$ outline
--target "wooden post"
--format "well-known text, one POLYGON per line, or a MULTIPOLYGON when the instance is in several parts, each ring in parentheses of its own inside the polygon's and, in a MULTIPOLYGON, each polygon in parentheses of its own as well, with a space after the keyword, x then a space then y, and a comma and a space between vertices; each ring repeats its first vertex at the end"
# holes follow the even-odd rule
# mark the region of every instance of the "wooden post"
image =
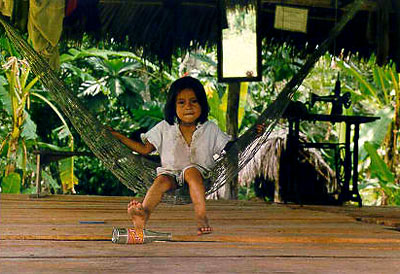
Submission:
POLYGON ((41 193, 41 156, 39 152, 36 155, 36 187, 37 189, 36 194, 32 194, 31 193, 30 198, 40 198, 46 196, 41 193))
MULTIPOLYGON (((238 115, 240 95, 240 82, 236 82, 228 84, 228 97, 227 106, 226 121, 226 125, 227 133, 232 136, 233 140, 237 139, 238 135, 238 115)), ((236 176, 230 181, 225 184, 225 188, 224 199, 238 199, 238 177, 236 176)), ((232 166, 237 166, 238 158, 236 157, 228 160, 232 162, 232 166)))

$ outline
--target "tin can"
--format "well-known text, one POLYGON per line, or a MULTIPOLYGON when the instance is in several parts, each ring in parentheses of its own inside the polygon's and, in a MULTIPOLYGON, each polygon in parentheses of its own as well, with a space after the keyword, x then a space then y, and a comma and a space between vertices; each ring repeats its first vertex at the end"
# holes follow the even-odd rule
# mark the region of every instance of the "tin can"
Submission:
POLYGON ((170 233, 158 232, 145 229, 123 228, 113 228, 112 237, 112 242, 119 244, 142 244, 151 242, 156 241, 168 241, 172 240, 172 234, 170 233))

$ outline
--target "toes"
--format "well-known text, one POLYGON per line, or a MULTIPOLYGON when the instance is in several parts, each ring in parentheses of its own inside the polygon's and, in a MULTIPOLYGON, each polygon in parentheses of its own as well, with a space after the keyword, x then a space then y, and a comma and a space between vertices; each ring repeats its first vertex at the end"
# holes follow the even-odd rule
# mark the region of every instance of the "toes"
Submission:
POLYGON ((132 207, 132 206, 134 202, 134 200, 133 200, 129 202, 127 206, 128 208, 132 207))
POLYGON ((212 228, 210 227, 199 227, 198 230, 197 234, 199 235, 199 236, 204 234, 208 234, 212 233, 212 228))
POLYGON ((130 201, 128 205, 128 209, 133 207, 140 208, 141 208, 141 203, 135 200, 131 200, 133 201, 130 201))

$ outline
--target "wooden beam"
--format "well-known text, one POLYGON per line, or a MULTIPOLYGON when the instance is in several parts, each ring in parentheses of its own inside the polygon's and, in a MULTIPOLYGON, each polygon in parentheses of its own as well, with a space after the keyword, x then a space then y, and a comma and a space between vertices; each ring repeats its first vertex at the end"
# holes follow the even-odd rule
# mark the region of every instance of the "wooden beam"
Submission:
MULTIPOLYGON (((229 83, 228 94, 227 106, 226 119, 226 125, 227 133, 235 140, 238 136, 238 114, 240 95, 240 82, 229 83)), ((227 199, 238 199, 238 179, 236 175, 231 181, 227 182, 225 189, 224 198, 227 199)), ((231 164, 237 166, 238 160, 237 155, 235 157, 228 159, 233 163, 231 164)))
MULTIPOLYGON (((261 5, 266 4, 274 4, 291 5, 303 7, 325 8, 334 9, 335 7, 336 6, 332 5, 332 0, 287 0, 283 2, 284 1, 278 0, 261 0, 261 5)), ((367 0, 361 5, 360 10, 375 11, 377 6, 376 1, 372 0, 367 0)), ((350 8, 351 4, 339 9, 343 10, 347 10, 350 8)))

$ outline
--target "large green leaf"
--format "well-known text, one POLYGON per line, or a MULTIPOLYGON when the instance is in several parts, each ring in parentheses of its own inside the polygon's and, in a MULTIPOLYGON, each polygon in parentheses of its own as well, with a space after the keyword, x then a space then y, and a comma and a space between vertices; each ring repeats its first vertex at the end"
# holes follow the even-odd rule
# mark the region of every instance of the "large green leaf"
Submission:
POLYGON ((73 186, 78 184, 78 180, 74 174, 74 157, 68 157, 70 158, 63 159, 59 161, 60 165, 59 164, 60 173, 60 177, 63 187, 64 190, 72 191, 71 190, 75 187, 73 186))
POLYGON ((55 151, 70 151, 70 148, 66 147, 62 147, 55 145, 42 142, 37 142, 38 147, 41 149, 47 149, 55 151))
MULTIPOLYGON (((90 74, 91 73, 86 72, 86 68, 84 69, 82 69, 76 66, 71 63, 67 62, 61 64, 61 68, 69 71, 74 75, 78 76, 82 82, 88 81, 89 80, 94 81, 97 79, 90 74)), ((64 75, 63 73, 63 78, 67 78, 71 76, 70 74, 65 73, 64 75)))
POLYGON ((221 130, 225 131, 226 129, 226 117, 225 112, 226 114, 227 95, 227 91, 225 91, 221 99, 218 92, 214 87, 213 88, 210 84, 206 84, 205 87, 207 94, 208 101, 210 109, 209 116, 212 120, 214 120, 221 129, 221 130))
POLYGON ((122 94, 123 94, 125 90, 125 86, 122 84, 120 79, 116 78, 111 78, 107 84, 107 88, 108 87, 110 91, 113 96, 117 97, 122 94))
POLYGON ((242 82, 240 85, 240 94, 239 101, 238 120, 238 128, 240 128, 244 116, 246 104, 247 102, 247 98, 249 82, 242 82))
POLYGON ((94 48, 86 50, 78 50, 73 48, 68 50, 68 53, 60 55, 60 62, 63 63, 69 62, 90 57, 99 57, 103 59, 108 59, 109 54, 110 56, 110 51, 96 49, 94 48))
POLYGON ((87 97, 86 96, 84 101, 87 108, 94 113, 101 113, 107 109, 109 104, 110 104, 110 101, 108 97, 102 93, 99 93, 99 94, 93 96, 87 97))
POLYGON ((387 133, 389 125, 392 120, 394 115, 394 111, 391 106, 387 106, 387 107, 378 111, 375 116, 380 117, 380 119, 374 122, 361 125, 360 134, 359 144, 361 148, 360 147, 359 155, 360 159, 364 159, 367 155, 365 150, 363 149, 363 145, 366 141, 370 143, 377 147, 381 146, 387 133))
POLYGON ((22 131, 21 136, 27 140, 33 140, 37 138, 36 130, 37 128, 36 124, 34 123, 30 117, 29 113, 25 111, 25 118, 24 122, 22 126, 22 131))
POLYGON ((377 85, 378 89, 376 89, 382 91, 383 95, 384 103, 385 105, 389 103, 389 95, 390 91, 387 90, 391 87, 390 86, 389 79, 388 79, 386 74, 382 67, 375 67, 372 72, 373 72, 373 75, 374 83, 377 85))
POLYGON ((56 133, 60 141, 61 140, 67 138, 71 136, 71 132, 70 132, 68 127, 64 124, 59 127, 56 128, 52 131, 56 133))
POLYGON ((337 65, 343 70, 347 73, 351 75, 359 82, 360 86, 360 87, 363 91, 364 94, 376 100, 381 104, 381 103, 377 95, 378 93, 376 89, 368 80, 366 76, 353 65, 340 60, 337 60, 337 65))
POLYGON ((20 193, 21 189, 21 178, 20 174, 16 173, 10 173, 10 174, 2 179, 1 187, 2 189, 2 193, 20 193))
POLYGON ((142 65, 140 63, 136 62, 126 62, 128 63, 123 63, 123 66, 119 69, 119 73, 122 74, 122 73, 134 71, 140 69, 142 65))
POLYGON ((136 93, 129 89, 128 88, 125 92, 118 97, 119 102, 128 109, 132 110, 135 109, 141 108, 144 102, 140 94, 136 93))
POLYGON ((380 184, 385 185, 388 183, 394 183, 395 178, 393 173, 391 172, 386 164, 381 158, 378 154, 377 151, 376 146, 372 144, 369 142, 365 142, 364 146, 370 157, 371 161, 371 177, 375 177, 379 179, 380 184))
POLYGON ((137 120, 140 128, 145 128, 150 129, 163 119, 163 114, 162 110, 158 107, 157 106, 153 106, 146 110, 138 109, 134 109, 132 110, 132 114, 136 122, 137 120))
POLYGON ((126 85, 126 89, 130 89, 134 92, 138 93, 138 94, 146 88, 145 84, 142 80, 138 78, 134 78, 126 76, 122 76, 121 79, 121 80, 125 87, 126 85))
POLYGON ((2 104, 3 108, 7 113, 7 114, 11 116, 12 114, 12 101, 9 93, 6 87, 8 84, 7 80, 2 76, 0 76, 0 104, 2 104))
MULTIPOLYGON (((42 177, 44 182, 48 185, 49 185, 49 188, 54 190, 54 193, 58 193, 58 191, 61 187, 60 186, 57 182, 49 173, 44 170, 42 172, 42 177)), ((35 190, 36 192, 36 187, 35 190)))
POLYGON ((104 86, 106 83, 104 79, 102 78, 98 80, 87 80, 81 84, 81 85, 80 89, 84 90, 82 92, 78 94, 78 97, 85 96, 95 96, 102 92, 103 93, 105 94, 106 92, 104 91, 105 87, 104 86))
MULTIPOLYGON (((99 59, 107 60, 112 57, 129 58, 130 60, 134 60, 139 63, 144 63, 144 60, 131 52, 125 51, 117 51, 105 50, 94 48, 84 50, 70 49, 67 53, 60 56, 61 63, 65 63, 75 61, 81 59, 86 59, 92 57, 101 58, 99 59)), ((147 61, 146 66, 150 67, 157 71, 159 70, 159 67, 147 61)))
POLYGON ((104 65, 107 67, 109 72, 111 72, 114 77, 117 77, 120 73, 121 69, 127 64, 121 59, 113 59, 109 60, 103 60, 104 65))

